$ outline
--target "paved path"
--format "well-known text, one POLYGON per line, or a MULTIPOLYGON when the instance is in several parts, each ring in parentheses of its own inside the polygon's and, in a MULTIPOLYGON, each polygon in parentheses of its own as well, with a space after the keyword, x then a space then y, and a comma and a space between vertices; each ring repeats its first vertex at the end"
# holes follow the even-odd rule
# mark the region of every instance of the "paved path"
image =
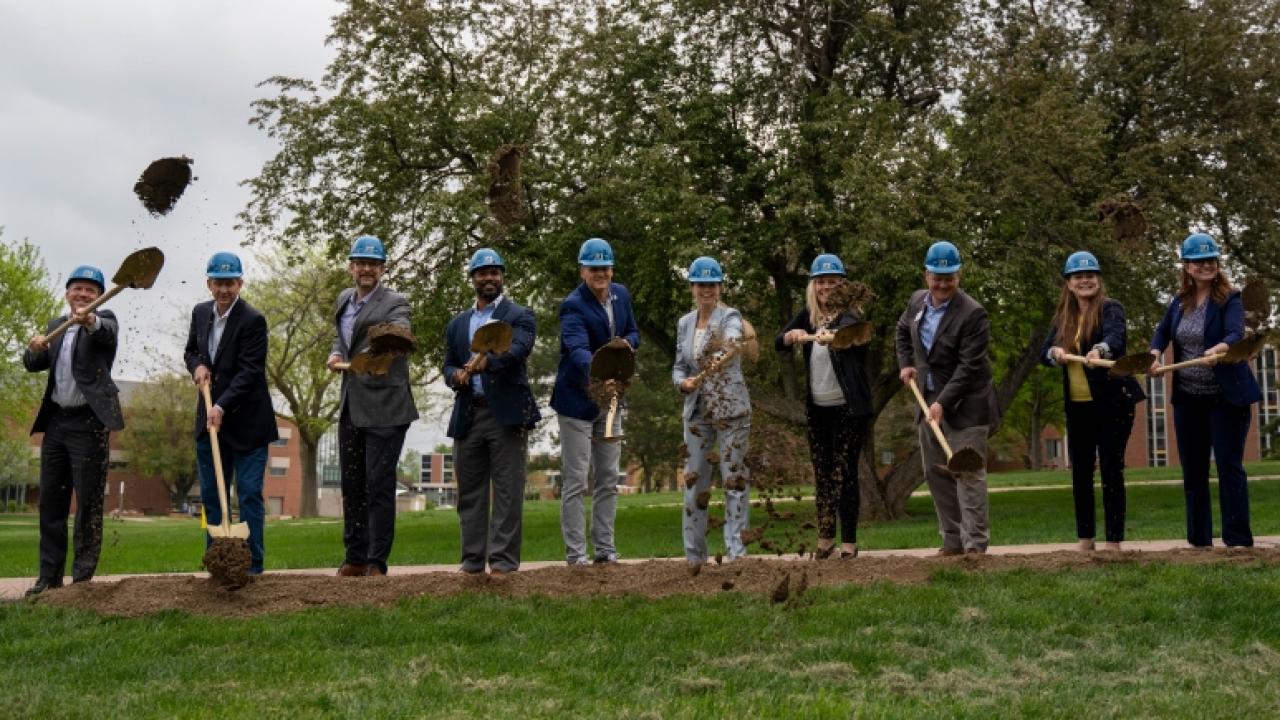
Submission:
MULTIPOLYGON (((987 553, 996 555, 1037 554, 1074 550, 1073 543, 1060 543, 992 546, 987 553)), ((1149 541, 1127 541, 1123 545, 1126 552, 1151 552, 1189 548, 1184 540, 1153 540, 1149 541)), ((13 600, 21 597, 27 588, 34 584, 36 578, 0 578, 0 600, 13 600)), ((442 565, 391 566, 390 575, 406 575, 428 573, 453 573, 458 571, 458 564, 442 565)), ((894 556, 911 557, 927 557, 936 554, 936 547, 875 550, 863 550, 860 555, 876 557, 894 556)), ((206 572, 133 574, 98 576, 92 582, 117 582, 123 579, 137 577, 166 577, 179 576, 208 577, 206 572)), ((335 568, 271 570, 269 574, 333 575, 335 568)), ((1280 536, 1255 536, 1255 548, 1280 549, 1280 536)), ((524 571, 563 565, 562 561, 525 561, 521 566, 524 571)), ((683 562, 683 558, 645 558, 641 559, 623 559, 623 563, 640 563, 652 560, 666 562, 683 562)), ((775 556, 756 556, 772 560, 775 556)), ((1215 544, 1221 547, 1221 539, 1216 539, 1215 544)), ((779 559, 784 561, 797 559, 793 557, 779 559)))

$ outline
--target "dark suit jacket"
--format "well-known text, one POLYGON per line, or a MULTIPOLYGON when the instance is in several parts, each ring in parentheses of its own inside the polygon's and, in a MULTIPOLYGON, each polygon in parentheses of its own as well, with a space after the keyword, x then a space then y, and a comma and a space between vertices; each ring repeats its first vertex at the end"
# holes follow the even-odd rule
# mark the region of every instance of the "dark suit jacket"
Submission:
MULTIPOLYGON (((410 424, 419 417, 411 391, 408 357, 403 356, 395 358, 387 375, 363 375, 344 372, 342 376, 340 413, 344 408, 355 427, 394 427, 410 424)), ((390 322, 409 328, 411 315, 409 303, 404 296, 380 284, 370 296, 354 322, 350 346, 343 342, 340 326, 341 315, 356 289, 348 287, 340 293, 331 314, 337 333, 330 353, 340 355, 347 362, 355 355, 368 349, 369 341, 368 331, 373 325, 390 322)))
POLYGON ((920 339, 919 330, 928 291, 922 288, 913 294, 897 325, 895 346, 899 368, 915 367, 919 376, 917 381, 927 401, 939 403, 943 407, 946 423, 958 429, 981 425, 995 426, 1000 416, 993 386, 989 350, 990 323, 985 309, 962 290, 958 290, 940 320, 931 350, 926 352, 920 339), (926 378, 931 372, 935 391, 929 391, 926 386, 926 378))
MULTIPOLYGON (((112 310, 96 310, 99 320, 99 328, 91 333, 82 327, 77 333, 78 339, 72 351, 72 374, 78 387, 97 418, 108 430, 119 431, 125 427, 118 396, 119 390, 110 377, 118 342, 118 325, 112 310)), ((43 399, 32 429, 32 434, 45 431, 49 417, 57 409, 51 398, 55 384, 53 367, 67 337, 65 333, 53 341, 48 350, 40 352, 25 351, 23 357, 24 367, 31 372, 50 370, 43 399)), ((45 331, 46 335, 67 319, 70 315, 63 315, 48 322, 45 331)))
MULTIPOLYGON (((250 451, 265 446, 278 439, 277 426, 265 370, 268 348, 268 331, 265 317, 243 299, 239 299, 232 309, 220 340, 216 360, 211 360, 209 352, 209 335, 215 320, 214 300, 203 302, 194 307, 184 358, 188 371, 193 374, 196 368, 203 364, 211 370, 211 395, 213 403, 223 409, 224 414, 219 436, 221 442, 236 451, 250 451)), ((195 432, 196 439, 206 433, 207 418, 202 396, 197 389, 195 432)))
MULTIPOLYGON (((490 411, 499 424, 506 427, 533 428, 540 419, 540 414, 527 380, 527 360, 532 351, 536 335, 536 318, 530 310, 504 298, 494 311, 493 320, 507 322, 513 326, 512 346, 508 352, 497 354, 489 351, 486 355, 487 369, 479 376, 490 411)), ((473 391, 470 382, 460 386, 454 383, 453 376, 471 358, 469 328, 474 308, 456 315, 448 324, 445 331, 446 347, 444 374, 447 385, 455 391, 454 405, 447 433, 448 437, 459 439, 464 438, 470 429, 473 413, 472 403, 473 391)))
MULTIPOLYGON (((870 385, 865 368, 868 351, 867 346, 855 346, 840 352, 829 347, 829 353, 837 381, 843 393, 849 412, 856 416, 864 416, 872 414, 870 385)), ((775 337, 775 348, 780 352, 790 351, 783 341, 783 336, 792 329, 801 329, 810 334, 815 334, 816 330, 811 324, 808 309, 803 309, 775 337)), ((858 321, 857 317, 850 313, 843 313, 828 327, 832 330, 837 330, 858 321)), ((802 350, 807 376, 810 372, 812 343, 803 343, 802 350)), ((810 384, 806 382, 806 401, 812 403, 810 384)))
MULTIPOLYGON (((1084 371, 1094 401, 1126 410, 1146 398, 1140 385, 1131 377, 1112 377, 1107 368, 1085 366, 1084 371)), ((1101 325, 1095 329, 1091 337, 1085 339, 1081 348, 1067 350, 1073 354, 1085 355, 1095 346, 1101 343, 1107 346, 1104 358, 1116 358, 1125 356, 1127 345, 1127 333, 1125 313, 1122 303, 1108 298, 1103 304, 1101 325)), ((1054 366, 1048 355, 1049 349, 1060 344, 1056 327, 1051 329, 1041 349, 1040 358, 1042 365, 1054 366)), ((1067 378, 1067 367, 1062 367, 1064 395, 1064 402, 1070 402, 1070 388, 1067 378)))
MULTIPOLYGON (((561 326, 560 359, 550 405, 558 413, 581 420, 594 420, 599 414, 599 408, 590 398, 588 392, 590 363, 594 352, 609 342, 615 336, 610 334, 607 313, 584 282, 566 297, 560 306, 559 315, 561 326)), ((616 336, 626 339, 634 350, 639 350, 640 338, 627 289, 620 284, 611 283, 616 336)))
MULTIPOLYGON (((1206 349, 1221 342, 1233 344, 1244 338, 1244 315, 1240 291, 1236 290, 1231 292, 1224 306, 1219 306, 1210 299, 1206 304, 1203 345, 1206 349)), ((1248 362, 1215 364, 1212 368, 1225 400, 1236 406, 1245 406, 1261 400, 1260 388, 1248 362)), ((1172 341, 1175 347, 1175 359, 1181 347, 1176 338, 1176 330, 1183 316, 1180 298, 1175 297, 1171 302, 1152 339, 1151 349, 1163 352, 1172 341)), ((1177 385, 1174 381, 1171 401, 1176 404, 1183 398, 1177 385)))

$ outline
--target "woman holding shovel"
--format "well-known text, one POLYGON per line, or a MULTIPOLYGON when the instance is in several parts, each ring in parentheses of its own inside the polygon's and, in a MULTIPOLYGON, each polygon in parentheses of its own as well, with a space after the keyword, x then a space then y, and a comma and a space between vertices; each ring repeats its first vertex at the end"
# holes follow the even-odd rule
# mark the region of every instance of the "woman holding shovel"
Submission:
POLYGON ((1079 551, 1095 550, 1095 522, 1093 476, 1096 456, 1101 476, 1107 550, 1119 550, 1124 537, 1126 505, 1124 482, 1124 454, 1134 419, 1134 406, 1146 397, 1133 377, 1114 377, 1093 361, 1123 356, 1126 351, 1126 320, 1123 305, 1107 297, 1098 261, 1093 254, 1082 251, 1069 255, 1063 270, 1064 282, 1048 337, 1045 341, 1041 357, 1043 364, 1063 367, 1064 401, 1078 544, 1079 551))
POLYGON ((1181 456, 1189 543, 1198 548, 1212 547, 1212 512, 1208 479, 1211 450, 1217 465, 1224 542, 1227 546, 1252 547, 1253 539, 1250 527, 1247 476, 1242 463, 1245 440, 1251 419, 1251 405, 1262 397, 1256 379, 1246 362, 1218 362, 1219 357, 1244 338, 1244 313, 1240 290, 1233 288, 1220 266, 1220 251, 1213 237, 1199 232, 1183 240, 1180 255, 1183 262, 1179 287, 1153 337, 1151 374, 1159 375, 1166 371, 1159 360, 1171 342, 1176 363, 1197 362, 1175 370, 1171 397, 1178 450, 1181 456))
POLYGON ((829 558, 834 551, 838 516, 841 538, 840 557, 845 560, 857 556, 856 534, 860 503, 858 479, 859 458, 871 414, 870 388, 865 369, 866 345, 856 344, 838 351, 830 342, 837 330, 861 320, 850 311, 832 305, 832 293, 845 279, 846 273, 842 261, 833 254, 821 254, 812 261, 806 293, 806 305, 778 335, 775 344, 777 350, 786 351, 797 343, 802 343, 807 378, 806 409, 809 442, 814 466, 818 540, 816 558, 829 558))
POLYGON ((749 508, 748 488, 749 474, 745 461, 750 429, 751 409, 747 386, 741 370, 741 352, 744 345, 754 339, 745 336, 742 314, 720 303, 723 275, 720 264, 711 257, 699 257, 689 266, 688 277, 695 308, 678 320, 677 343, 672 378, 677 389, 684 395, 683 422, 687 456, 684 467, 684 508, 683 537, 686 559, 692 567, 707 563, 706 533, 714 448, 719 447, 719 466, 725 489, 724 538, 727 558, 731 561, 747 555, 740 534, 748 528, 749 508))

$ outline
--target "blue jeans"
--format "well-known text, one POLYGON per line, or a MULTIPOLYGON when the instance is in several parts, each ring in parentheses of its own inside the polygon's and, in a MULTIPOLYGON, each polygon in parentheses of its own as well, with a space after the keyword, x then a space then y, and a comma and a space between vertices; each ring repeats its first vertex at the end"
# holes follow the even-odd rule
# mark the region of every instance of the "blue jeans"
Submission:
MULTIPOLYGON (((260 574, 263 569, 265 507, 262 493, 264 473, 268 455, 268 446, 263 446, 249 451, 235 451, 222 442, 220 446, 222 463, 228 493, 234 480, 239 506, 240 520, 247 524, 250 532, 249 547, 252 559, 250 574, 260 574)), ((219 524, 222 520, 221 507, 218 497, 212 450, 209 434, 205 434, 196 441, 197 466, 200 478, 201 499, 205 509, 207 524, 211 526, 219 524)), ((206 535, 206 549, 212 542, 212 538, 206 535)))

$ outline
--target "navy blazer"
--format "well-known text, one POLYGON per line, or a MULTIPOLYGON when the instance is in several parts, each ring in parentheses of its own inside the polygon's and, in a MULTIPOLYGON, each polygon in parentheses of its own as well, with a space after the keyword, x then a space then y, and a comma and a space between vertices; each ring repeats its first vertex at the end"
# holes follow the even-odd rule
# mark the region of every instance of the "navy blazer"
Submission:
MULTIPOLYGON (((866 371, 868 346, 852 346, 841 352, 827 346, 837 381, 843 393, 848 410, 854 416, 869 416, 873 413, 870 386, 866 371)), ((786 333, 794 329, 800 329, 811 335, 817 333, 811 323, 808 309, 802 309, 775 337, 775 349, 780 352, 788 352, 792 349, 787 347, 783 339, 786 333)), ((828 327, 834 331, 858 321, 858 316, 845 312, 838 317, 828 327)), ((802 349, 806 375, 810 374, 812 343, 803 343, 802 349)), ((806 382, 806 402, 812 404, 810 383, 806 382)))
POLYGON ((611 283, 612 305, 615 321, 615 335, 610 335, 607 314, 590 289, 583 282, 562 301, 559 311, 560 325, 560 357, 550 405, 557 413, 582 420, 594 421, 601 412, 588 393, 590 363, 594 352, 617 336, 626 339, 635 351, 641 344, 628 290, 620 284, 611 283))
MULTIPOLYGON (((235 451, 251 451, 268 445, 279 437, 265 370, 268 348, 268 331, 265 317, 242 298, 234 304, 221 337, 216 362, 209 358, 209 334, 215 319, 214 300, 203 302, 194 306, 184 357, 185 364, 191 374, 202 363, 211 370, 211 400, 225 412, 219 434, 220 441, 235 451)), ((208 431, 203 398, 197 389, 197 406, 194 431, 197 440, 208 431)))
MULTIPOLYGON (((125 427, 118 396, 120 392, 110 377, 118 344, 118 324, 111 310, 96 310, 99 320, 99 328, 91 333, 82 327, 77 333, 78 339, 72 351, 72 376, 96 417, 108 430, 119 431, 125 427)), ((47 351, 35 352, 29 349, 23 353, 24 367, 31 372, 50 370, 42 402, 32 429, 32 434, 45 431, 49 418, 56 408, 51 398, 56 383, 53 369, 67 335, 65 333, 53 341, 47 351)), ((46 335, 70 317, 65 314, 48 322, 46 335)))
MULTIPOLYGON (((489 409, 500 426, 532 429, 541 417, 527 380, 527 361, 532 351, 536 336, 536 319, 532 312, 504 297, 494 311, 493 320, 509 322, 513 327, 512 343, 509 351, 499 354, 486 352, 487 367, 480 377, 489 409)), ((472 399, 474 395, 470 382, 460 386, 454 383, 454 375, 471 358, 469 328, 474 307, 456 315, 448 324, 445 331, 446 349, 444 371, 445 383, 455 391, 454 405, 447 432, 448 438, 463 439, 469 431, 473 416, 472 399)))
MULTIPOLYGON (((1122 304, 1115 300, 1108 298, 1102 306, 1102 322, 1077 350, 1067 352, 1074 354, 1085 355, 1095 346, 1101 343, 1107 345, 1107 352, 1102 356, 1107 359, 1122 357, 1126 354, 1127 342, 1127 332, 1125 311, 1122 304)), ((1084 372, 1093 400, 1126 409, 1147 398, 1141 387, 1132 377, 1117 378, 1112 376, 1107 368, 1084 366, 1084 372)), ((1051 327, 1041 349, 1040 362, 1048 367, 1057 365, 1048 356, 1049 349, 1059 344, 1056 327, 1051 327)), ((1067 376, 1067 368, 1065 363, 1062 367, 1064 395, 1064 402, 1070 402, 1070 388, 1067 376)))
MULTIPOLYGON (((1210 298, 1206 303, 1203 347, 1207 349, 1219 343, 1234 344, 1244 338, 1244 314, 1240 291, 1232 290, 1224 306, 1220 306, 1210 298)), ((1224 399, 1232 405, 1245 406, 1260 401, 1261 394, 1257 381, 1247 361, 1235 363, 1217 363, 1212 369, 1224 399)), ((1172 341, 1175 349, 1174 359, 1182 349, 1176 338, 1176 330, 1183 316, 1181 301, 1178 297, 1174 297, 1156 330, 1151 343, 1151 349, 1162 353, 1172 341)), ((1177 385, 1174 381, 1171 401, 1177 405, 1182 397, 1177 385)))

